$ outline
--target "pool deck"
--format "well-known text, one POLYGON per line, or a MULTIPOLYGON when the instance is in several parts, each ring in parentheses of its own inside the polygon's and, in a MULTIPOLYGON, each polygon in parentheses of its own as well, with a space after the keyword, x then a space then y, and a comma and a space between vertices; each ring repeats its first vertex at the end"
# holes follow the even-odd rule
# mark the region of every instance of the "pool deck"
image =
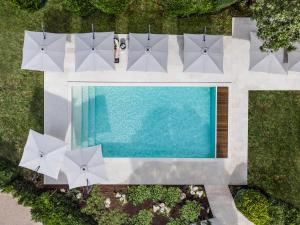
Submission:
MULTIPOLYGON (((215 86, 228 87, 228 157, 212 159, 172 159, 164 158, 156 159, 134 158, 105 158, 106 170, 109 180, 106 184, 195 184, 214 185, 247 184, 247 160, 248 138, 248 90, 300 90, 300 74, 290 72, 286 75, 256 73, 248 71, 249 63, 249 32, 255 30, 255 25, 247 18, 234 18, 233 23, 233 36, 224 36, 224 74, 183 73, 182 52, 183 36, 169 35, 169 46, 168 73, 126 72, 127 58, 127 51, 121 52, 120 64, 115 67, 117 71, 74 73, 74 46, 71 38, 66 47, 65 73, 52 73, 46 72, 44 78, 44 102, 45 106, 44 115, 44 132, 70 143, 70 97, 70 86, 75 85, 121 85, 130 86, 134 85, 187 86, 215 86)), ((65 178, 62 173, 57 181, 45 177, 45 184, 65 183, 65 178)))

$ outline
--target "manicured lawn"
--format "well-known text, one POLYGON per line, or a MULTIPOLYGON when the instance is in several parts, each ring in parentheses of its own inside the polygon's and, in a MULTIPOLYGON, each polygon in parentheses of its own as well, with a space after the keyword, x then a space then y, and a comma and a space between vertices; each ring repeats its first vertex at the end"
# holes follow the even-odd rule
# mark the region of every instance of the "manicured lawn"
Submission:
POLYGON ((300 117, 300 91, 252 91, 249 95, 249 151, 248 174, 248 181, 250 185, 256 185, 271 196, 282 200, 300 208, 300 117))

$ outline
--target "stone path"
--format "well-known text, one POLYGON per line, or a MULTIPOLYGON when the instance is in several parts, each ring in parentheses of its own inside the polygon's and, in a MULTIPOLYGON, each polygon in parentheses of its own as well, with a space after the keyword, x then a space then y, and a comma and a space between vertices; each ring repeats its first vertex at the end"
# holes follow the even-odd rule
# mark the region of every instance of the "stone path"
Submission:
POLYGON ((40 223, 36 223, 31 220, 30 208, 19 205, 16 199, 12 197, 12 195, 5 193, 0 193, 0 225, 43 225, 40 223))
POLYGON ((210 221, 215 225, 253 225, 253 223, 251 222, 239 212, 235 205, 233 198, 228 187, 229 186, 213 185, 205 185, 205 188, 210 206, 211 209, 214 216, 214 219, 210 221))

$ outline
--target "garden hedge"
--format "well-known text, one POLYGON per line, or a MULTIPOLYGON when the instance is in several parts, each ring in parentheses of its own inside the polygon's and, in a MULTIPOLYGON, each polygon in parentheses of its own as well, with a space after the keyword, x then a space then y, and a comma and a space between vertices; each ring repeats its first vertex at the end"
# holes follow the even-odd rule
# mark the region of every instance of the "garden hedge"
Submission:
POLYGON ((130 0, 90 0, 90 1, 94 6, 95 7, 101 10, 102 12, 110 14, 118 14, 123 12, 127 10, 128 6, 129 6, 130 0))
POLYGON ((277 200, 264 195, 264 194, 257 190, 251 189, 242 189, 237 192, 234 199, 236 206, 250 221, 257 225, 295 225, 300 224, 300 211, 283 202, 277 200))

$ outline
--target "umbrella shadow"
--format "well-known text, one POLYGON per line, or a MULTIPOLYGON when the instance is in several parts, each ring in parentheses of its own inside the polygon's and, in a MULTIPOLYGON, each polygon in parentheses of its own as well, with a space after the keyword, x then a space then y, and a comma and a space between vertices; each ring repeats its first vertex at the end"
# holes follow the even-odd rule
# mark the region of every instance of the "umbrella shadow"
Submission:
POLYGON ((182 35, 177 35, 177 41, 179 48, 179 55, 182 63, 184 63, 184 36, 182 35))

